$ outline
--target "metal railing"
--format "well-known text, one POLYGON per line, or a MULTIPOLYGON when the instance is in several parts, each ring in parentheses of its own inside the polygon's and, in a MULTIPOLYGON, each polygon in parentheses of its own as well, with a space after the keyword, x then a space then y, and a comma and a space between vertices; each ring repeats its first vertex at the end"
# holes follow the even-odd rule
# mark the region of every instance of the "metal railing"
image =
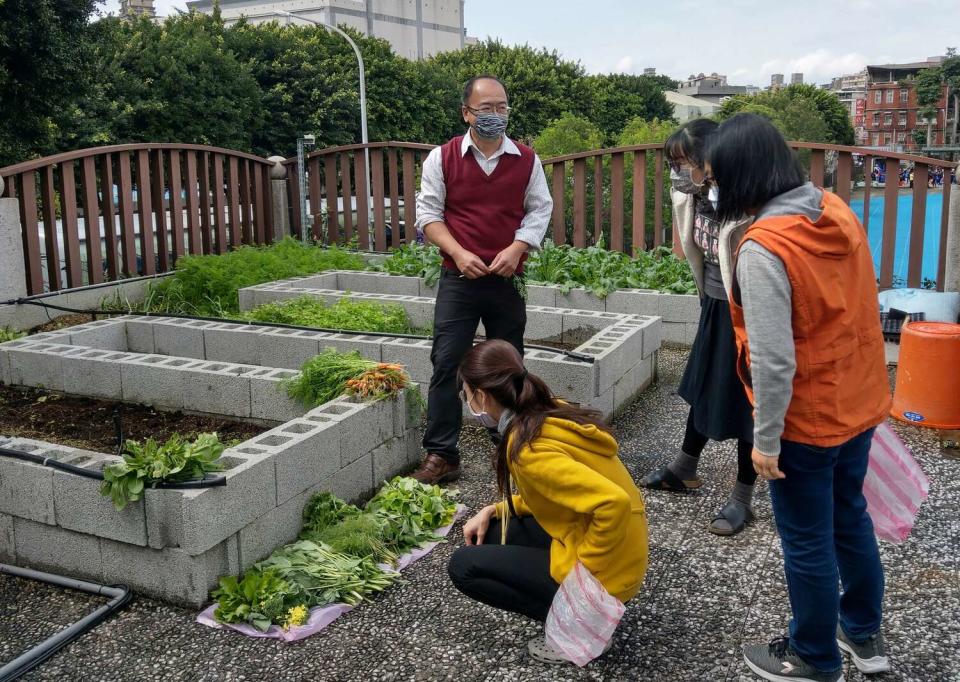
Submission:
POLYGON ((177 258, 185 254, 222 253, 241 244, 264 244, 270 240, 271 200, 268 175, 273 164, 257 156, 214 147, 184 144, 129 144, 79 150, 0 168, 6 195, 19 201, 27 290, 33 294, 172 270, 177 258))

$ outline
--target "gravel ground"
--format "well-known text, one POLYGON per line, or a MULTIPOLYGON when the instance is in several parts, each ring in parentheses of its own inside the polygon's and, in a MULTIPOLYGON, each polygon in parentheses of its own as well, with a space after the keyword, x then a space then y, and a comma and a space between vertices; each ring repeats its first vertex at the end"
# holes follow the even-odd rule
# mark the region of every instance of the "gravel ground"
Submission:
MULTIPOLYGON (((445 544, 405 572, 405 583, 349 613, 314 638, 290 645, 212 630, 194 623, 195 613, 142 598, 25 677, 32 680, 515 680, 752 680, 741 659, 741 643, 772 638, 784 630, 789 611, 782 575, 782 557, 773 528, 767 487, 761 483, 756 500, 757 523, 739 537, 724 540, 706 532, 706 525, 724 501, 736 473, 734 445, 709 445, 703 459, 704 489, 687 495, 646 494, 651 536, 650 567, 643 590, 629 605, 612 650, 584 669, 544 667, 527 657, 525 644, 540 628, 524 618, 498 612, 465 599, 449 584, 446 562, 462 538, 457 528, 445 544)), ((900 547, 881 545, 887 581, 885 632, 896 671, 872 680, 960 681, 960 660, 954 655, 960 645, 960 569, 959 462, 941 458, 935 433, 896 425, 898 432, 908 441, 933 483, 912 538, 900 547)), ((686 409, 675 392, 686 356, 682 351, 661 351, 659 384, 646 392, 616 423, 625 462, 637 478, 667 461, 679 445, 686 409)), ((10 578, 0 578, 0 661, 6 661, 94 607, 100 600, 10 578)), ((468 429, 464 437, 466 470, 460 485, 462 500, 474 510, 495 497, 488 462, 488 444, 477 429, 468 429)), ((847 680, 865 680, 855 669, 847 672, 847 680)))

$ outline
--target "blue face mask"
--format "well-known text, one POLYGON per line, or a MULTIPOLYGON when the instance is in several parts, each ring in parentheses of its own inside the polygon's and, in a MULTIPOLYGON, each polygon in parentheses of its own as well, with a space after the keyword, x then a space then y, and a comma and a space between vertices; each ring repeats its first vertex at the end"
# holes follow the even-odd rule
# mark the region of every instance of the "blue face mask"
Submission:
POLYGON ((508 123, 508 116, 495 113, 483 113, 476 115, 475 123, 472 126, 477 135, 482 138, 489 139, 494 139, 498 138, 505 133, 508 123))

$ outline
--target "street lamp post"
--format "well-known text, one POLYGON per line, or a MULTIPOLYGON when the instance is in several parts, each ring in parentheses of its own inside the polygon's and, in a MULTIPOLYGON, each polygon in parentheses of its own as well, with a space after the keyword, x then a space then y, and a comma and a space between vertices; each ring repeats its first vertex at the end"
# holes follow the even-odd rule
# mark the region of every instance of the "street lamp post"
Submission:
POLYGON ((308 240, 308 236, 310 232, 310 223, 313 217, 309 214, 308 205, 305 160, 305 148, 312 148, 315 144, 315 136, 311 134, 306 134, 297 139, 297 157, 298 183, 300 203, 299 207, 301 218, 301 239, 305 244, 308 240))
MULTIPOLYGON (((360 51, 354 40, 344 31, 336 26, 318 21, 283 10, 275 10, 279 14, 294 19, 299 19, 335 32, 344 38, 353 49, 359 66, 359 84, 361 127, 361 141, 364 147, 366 174, 368 220, 372 205, 370 177, 371 172, 368 147, 367 110, 365 76, 365 65, 360 51)), ((344 205, 344 210, 353 211, 353 207, 344 205)), ((332 200, 328 196, 328 201, 332 200)))

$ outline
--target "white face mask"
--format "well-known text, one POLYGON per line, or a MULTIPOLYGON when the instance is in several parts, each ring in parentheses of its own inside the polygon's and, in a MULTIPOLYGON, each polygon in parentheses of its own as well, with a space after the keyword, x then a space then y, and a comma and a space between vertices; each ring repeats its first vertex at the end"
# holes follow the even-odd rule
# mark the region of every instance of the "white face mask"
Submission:
POLYGON ((717 210, 719 201, 719 191, 717 185, 714 184, 710 186, 708 193, 708 198, 715 212, 717 210))
POLYGON ((494 419, 486 412, 475 412, 471 403, 473 399, 467 399, 465 403, 471 415, 479 421, 485 427, 489 429, 493 429, 498 427, 498 421, 494 419))

